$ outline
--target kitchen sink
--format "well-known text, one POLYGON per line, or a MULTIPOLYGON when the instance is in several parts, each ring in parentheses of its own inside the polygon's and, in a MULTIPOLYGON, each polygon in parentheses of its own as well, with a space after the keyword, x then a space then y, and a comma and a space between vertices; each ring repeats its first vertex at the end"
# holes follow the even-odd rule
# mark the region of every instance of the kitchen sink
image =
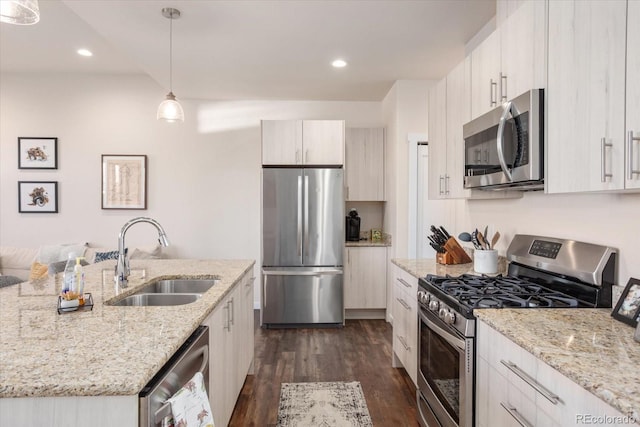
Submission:
POLYGON ((119 306, 169 306, 189 304, 194 302, 201 298, 201 294, 195 293, 176 293, 172 294, 166 293, 138 293, 129 296, 110 305, 119 306))
POLYGON ((206 292, 219 281, 216 279, 166 279, 150 283, 139 290, 136 294, 169 294, 192 293, 202 294, 206 292))

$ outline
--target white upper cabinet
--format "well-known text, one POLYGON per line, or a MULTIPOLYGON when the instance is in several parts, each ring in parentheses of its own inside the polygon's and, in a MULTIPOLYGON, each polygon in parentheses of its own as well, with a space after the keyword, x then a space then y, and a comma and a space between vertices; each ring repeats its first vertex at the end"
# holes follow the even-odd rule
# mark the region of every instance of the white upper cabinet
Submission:
POLYGON ((446 104, 447 82, 446 78, 430 89, 428 103, 429 159, 429 168, 428 191, 429 199, 437 199, 446 197, 445 181, 447 173, 447 152, 446 129, 446 104))
POLYGON ((346 201, 384 201, 384 128, 347 128, 345 132, 345 163, 346 201))
POLYGON ((640 189, 640 24, 640 1, 629 1, 627 12, 627 52, 626 111, 626 136, 627 140, 625 170, 625 188, 630 189, 640 189))
POLYGON ((472 66, 472 82, 471 115, 475 118, 489 111, 507 100, 512 99, 531 89, 546 87, 546 17, 546 2, 538 0, 521 1, 520 6, 501 22, 500 27, 478 46, 471 54, 472 66))
POLYGON ((303 120, 303 163, 307 165, 344 165, 344 149, 345 133, 344 121, 340 120, 303 120))
POLYGON ((498 29, 489 36, 471 53, 472 69, 471 83, 472 87, 471 100, 472 117, 477 117, 489 111, 499 105, 500 101, 500 95, 499 91, 501 63, 500 34, 498 29))
POLYGON ((262 120, 262 165, 344 165, 344 121, 340 120, 262 120))
MULTIPOLYGON (((546 181, 548 193, 620 190, 625 186, 625 70, 626 16, 627 2, 623 0, 585 1, 579 0, 549 1, 548 89, 545 94, 546 100, 547 153, 546 164, 547 174, 546 181)), ((630 40, 630 57, 638 56, 637 33, 633 50, 634 40, 630 40)), ((637 86, 638 76, 637 72, 629 76, 637 86)), ((632 120, 638 120, 637 108, 633 118, 628 120, 630 127, 632 120)), ((632 10, 637 9, 633 1, 629 3, 632 10)))

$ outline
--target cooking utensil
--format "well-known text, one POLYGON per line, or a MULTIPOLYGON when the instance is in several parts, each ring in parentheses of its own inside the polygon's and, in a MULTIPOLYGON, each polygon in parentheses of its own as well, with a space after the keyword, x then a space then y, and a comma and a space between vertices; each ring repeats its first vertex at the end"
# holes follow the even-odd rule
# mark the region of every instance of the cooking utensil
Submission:
POLYGON ((483 250, 489 250, 490 248, 487 243, 482 233, 478 231, 477 235, 477 239, 481 246, 483 250))
POLYGON ((472 242, 472 236, 467 232, 461 232, 458 237, 461 241, 468 242, 472 242))
POLYGON ((497 230, 493 237, 491 241, 491 247, 494 248, 501 236, 499 232, 497 230))
POLYGON ((481 247, 477 237, 478 231, 476 228, 471 234, 472 239, 472 243, 474 244, 475 249, 481 249, 481 247))

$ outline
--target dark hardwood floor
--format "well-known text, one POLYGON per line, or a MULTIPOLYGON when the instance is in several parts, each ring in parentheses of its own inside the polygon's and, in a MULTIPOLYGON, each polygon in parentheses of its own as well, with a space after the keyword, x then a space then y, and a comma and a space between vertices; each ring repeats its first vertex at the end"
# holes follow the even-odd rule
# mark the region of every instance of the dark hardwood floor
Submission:
POLYGON ((415 387, 404 369, 392 368, 391 326, 383 320, 347 320, 344 328, 264 329, 256 325, 255 344, 255 375, 248 377, 241 392, 229 425, 233 427, 258 426, 276 426, 280 387, 285 382, 360 381, 374 426, 383 427, 417 426, 415 387))

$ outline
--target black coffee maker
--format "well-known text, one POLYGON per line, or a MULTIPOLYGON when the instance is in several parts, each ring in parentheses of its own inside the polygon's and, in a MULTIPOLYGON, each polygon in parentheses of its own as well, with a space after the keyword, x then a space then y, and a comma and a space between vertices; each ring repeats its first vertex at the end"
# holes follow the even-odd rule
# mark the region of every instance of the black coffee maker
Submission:
POLYGON ((356 209, 351 209, 349 213, 346 217, 346 228, 345 226, 346 234, 346 241, 359 241, 360 237, 360 218, 357 213, 356 209))

